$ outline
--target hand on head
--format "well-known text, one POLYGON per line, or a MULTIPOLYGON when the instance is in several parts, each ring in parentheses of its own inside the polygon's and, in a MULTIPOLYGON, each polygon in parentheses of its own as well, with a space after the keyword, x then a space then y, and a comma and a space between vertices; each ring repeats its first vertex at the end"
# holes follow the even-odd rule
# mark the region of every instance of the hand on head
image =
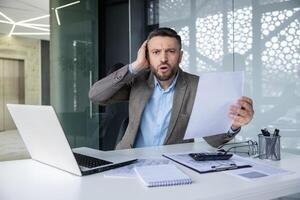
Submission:
POLYGON ((237 104, 230 107, 230 112, 229 110, 228 116, 233 120, 232 129, 237 129, 249 123, 252 119, 254 114, 253 105, 253 100, 248 97, 243 96, 237 100, 237 104))
POLYGON ((135 72, 138 72, 143 70, 149 68, 149 63, 146 57, 147 44, 147 40, 145 40, 139 49, 137 55, 137 59, 132 63, 132 67, 135 72))

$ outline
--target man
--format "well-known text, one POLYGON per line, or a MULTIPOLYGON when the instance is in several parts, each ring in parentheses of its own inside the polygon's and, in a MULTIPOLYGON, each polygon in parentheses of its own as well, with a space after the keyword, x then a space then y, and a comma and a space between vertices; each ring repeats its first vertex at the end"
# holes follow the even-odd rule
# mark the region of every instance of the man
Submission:
MULTIPOLYGON (((89 96, 92 101, 104 105, 120 101, 129 101, 129 123, 126 132, 117 147, 119 149, 138 147, 152 146, 190 142, 191 140, 184 141, 183 139, 192 110, 197 88, 199 77, 182 71, 179 67, 183 53, 181 49, 181 38, 175 31, 169 28, 158 28, 149 34, 147 40, 143 43, 138 52, 136 60, 131 64, 125 66, 106 77, 95 83, 89 92, 89 96)), ((229 111, 228 115, 233 121, 231 130, 227 133, 207 137, 203 138, 211 145, 216 147, 231 140, 239 131, 242 126, 248 124, 251 120, 253 116, 252 100, 247 97, 241 97, 237 102, 238 106, 232 106, 229 111)))

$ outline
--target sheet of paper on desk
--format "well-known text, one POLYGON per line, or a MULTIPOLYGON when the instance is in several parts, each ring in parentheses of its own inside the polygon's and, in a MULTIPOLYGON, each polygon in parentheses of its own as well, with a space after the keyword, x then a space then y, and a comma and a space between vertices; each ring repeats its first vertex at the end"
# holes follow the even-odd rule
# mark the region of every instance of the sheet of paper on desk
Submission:
POLYGON ((208 73, 200 75, 196 96, 192 111, 184 138, 185 139, 196 138, 224 133, 226 133, 229 129, 231 127, 232 121, 228 116, 229 108, 237 99, 243 95, 244 73, 241 71, 237 72, 224 72, 208 73))
POLYGON ((287 170, 272 166, 272 165, 265 164, 258 162, 254 159, 250 158, 244 158, 239 156, 235 156, 235 159, 240 161, 247 162, 253 166, 250 168, 245 168, 231 171, 227 171, 224 173, 229 174, 238 177, 245 180, 256 180, 260 178, 263 178, 273 176, 284 175, 294 173, 292 172, 287 170))
POLYGON ((168 164, 169 162, 169 160, 162 158, 164 159, 158 159, 160 158, 154 159, 138 159, 138 161, 132 164, 128 165, 118 168, 103 172, 104 176, 104 177, 117 178, 135 178, 136 176, 136 174, 134 170, 134 167, 139 166, 146 166, 155 165, 168 164))

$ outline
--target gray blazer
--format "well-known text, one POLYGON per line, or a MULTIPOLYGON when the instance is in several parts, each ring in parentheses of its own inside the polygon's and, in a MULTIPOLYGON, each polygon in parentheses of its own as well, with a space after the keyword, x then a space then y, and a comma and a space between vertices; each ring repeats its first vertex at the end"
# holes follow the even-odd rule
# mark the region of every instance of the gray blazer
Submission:
MULTIPOLYGON (((132 148, 135 142, 143 111, 154 88, 154 75, 149 71, 144 71, 136 75, 129 72, 128 65, 127 65, 95 83, 90 90, 89 97, 92 101, 105 105, 122 101, 129 101, 129 123, 125 133, 122 139, 117 146, 116 149, 121 149, 132 148)), ((197 88, 199 77, 185 72, 179 69, 179 73, 175 88, 171 118, 164 144, 175 144, 189 142, 194 140, 183 140, 184 136, 192 110, 197 88)), ((203 138, 212 146, 216 147, 231 140, 234 136, 228 136, 228 134, 220 134, 203 138)))

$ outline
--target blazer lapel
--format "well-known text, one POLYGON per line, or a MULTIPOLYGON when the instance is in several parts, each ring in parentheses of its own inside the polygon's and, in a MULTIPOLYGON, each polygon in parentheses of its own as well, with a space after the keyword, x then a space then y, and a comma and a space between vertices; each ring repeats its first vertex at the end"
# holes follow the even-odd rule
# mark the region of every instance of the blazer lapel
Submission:
MULTIPOLYGON (((168 131, 166 137, 164 141, 164 144, 166 144, 168 140, 169 139, 177 121, 180 111, 182 105, 184 100, 185 93, 187 88, 187 84, 183 76, 183 72, 179 67, 178 73, 179 73, 177 81, 175 87, 175 91, 173 99, 173 104, 171 118, 169 124, 168 131)), ((177 137, 176 135, 175 137, 177 137)))
POLYGON ((153 91, 154 85, 154 77, 153 73, 150 73, 149 78, 148 77, 146 85, 145 87, 141 87, 141 91, 138 94, 142 96, 136 116, 138 116, 138 124, 140 124, 140 119, 141 121, 142 114, 149 99, 153 91))

